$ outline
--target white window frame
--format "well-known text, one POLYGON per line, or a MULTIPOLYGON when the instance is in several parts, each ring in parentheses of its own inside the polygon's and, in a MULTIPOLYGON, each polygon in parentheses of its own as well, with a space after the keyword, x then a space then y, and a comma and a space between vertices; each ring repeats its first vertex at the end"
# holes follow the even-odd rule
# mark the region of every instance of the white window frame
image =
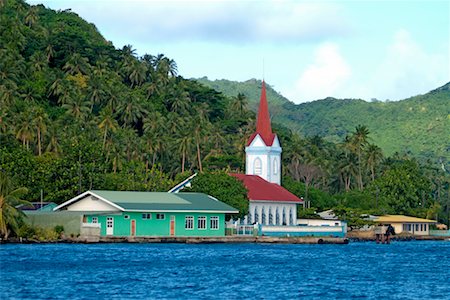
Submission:
POLYGON ((194 216, 185 216, 185 230, 194 230, 194 216))
POLYGON ((278 174, 278 163, 277 158, 274 158, 273 163, 273 174, 276 175, 278 174))
POLYGON ((253 170, 255 175, 262 175, 262 161, 258 156, 254 161, 254 170, 253 170))
POLYGON ((213 230, 219 230, 219 217, 217 216, 211 216, 210 219, 210 229, 213 230))
POLYGON ((92 217, 91 222, 91 223, 98 224, 98 217, 92 217))
POLYGON ((207 228, 207 217, 205 216, 199 216, 197 220, 197 228, 200 230, 206 230, 207 228))

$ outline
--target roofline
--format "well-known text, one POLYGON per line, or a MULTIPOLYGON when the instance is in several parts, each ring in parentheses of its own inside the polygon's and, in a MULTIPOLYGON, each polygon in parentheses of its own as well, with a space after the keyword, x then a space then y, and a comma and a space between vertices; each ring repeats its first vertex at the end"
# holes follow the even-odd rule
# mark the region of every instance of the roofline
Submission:
POLYGON ((52 210, 55 211, 56 211, 60 209, 82 199, 89 194, 92 196, 94 196, 112 206, 116 208, 120 211, 124 211, 124 208, 108 200, 89 190, 59 205, 52 210))
POLYGON ((249 201, 254 202, 268 202, 285 203, 289 204, 296 203, 304 203, 304 201, 300 200, 260 200, 262 199, 255 200, 249 199, 249 201))
POLYGON ((189 183, 190 183, 193 178, 198 174, 196 173, 194 173, 194 174, 190 176, 181 182, 170 189, 167 193, 177 193, 182 189, 189 183))
POLYGON ((380 220, 374 219, 376 220, 372 220, 376 223, 411 223, 438 223, 438 221, 430 220, 426 219, 412 220, 380 220))
POLYGON ((215 210, 211 211, 205 210, 155 210, 149 209, 145 210, 139 209, 125 209, 124 212, 166 212, 181 213, 179 212, 188 213, 199 213, 197 212, 204 213, 227 213, 232 214, 239 213, 239 211, 238 210, 234 211, 223 211, 215 210))

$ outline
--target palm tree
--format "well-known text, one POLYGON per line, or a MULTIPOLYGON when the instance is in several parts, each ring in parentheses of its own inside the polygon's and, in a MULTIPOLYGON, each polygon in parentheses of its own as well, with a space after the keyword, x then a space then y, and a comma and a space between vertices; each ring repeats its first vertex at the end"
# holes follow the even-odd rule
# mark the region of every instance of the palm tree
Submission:
POLYGON ((30 27, 35 24, 38 20, 37 10, 37 6, 31 6, 27 13, 25 17, 25 23, 30 27))
POLYGON ((88 97, 91 103, 91 107, 90 109, 92 113, 95 104, 100 103, 101 103, 106 94, 103 83, 101 77, 95 76, 91 76, 89 80, 88 91, 88 97))
POLYGON ((110 130, 114 133, 116 131, 118 126, 117 122, 114 118, 111 107, 106 107, 101 111, 100 116, 100 121, 101 121, 98 127, 104 131, 103 136, 104 134, 103 143, 103 149, 105 149, 106 141, 108 130, 110 130))
POLYGON ((44 54, 43 52, 35 52, 30 58, 32 69, 35 71, 42 71, 47 65, 47 59, 44 54))
POLYGON ((18 121, 16 127, 16 138, 20 139, 24 147, 25 145, 28 150, 29 148, 29 143, 30 141, 33 137, 33 132, 32 117, 31 112, 30 110, 26 110, 21 114, 19 116, 18 121))
POLYGON ((67 114, 72 116, 76 119, 80 121, 84 120, 90 110, 89 107, 89 101, 83 99, 80 94, 80 96, 78 97, 74 97, 69 99, 67 103, 63 104, 61 107, 65 109, 67 114))
POLYGON ((143 118, 147 113, 147 112, 139 103, 135 102, 131 99, 129 101, 124 103, 119 106, 117 112, 123 122, 123 127, 125 127, 132 124, 132 123, 136 123, 138 120, 143 118))
POLYGON ((208 131, 208 123, 200 118, 201 117, 197 117, 194 121, 194 126, 193 130, 195 143, 196 145, 197 161, 200 173, 201 172, 203 172, 201 153, 201 145, 204 141, 204 137, 206 134, 207 129, 208 131))
POLYGON ((81 74, 85 75, 88 74, 90 66, 87 58, 83 57, 78 53, 74 53, 68 60, 63 67, 63 70, 67 73, 71 75, 81 74))
POLYGON ((56 154, 57 155, 61 153, 62 151, 61 144, 60 146, 58 135, 58 127, 54 126, 49 127, 49 130, 47 131, 48 141, 49 141, 45 150, 47 152, 51 152, 56 154))
POLYGON ((185 165, 187 160, 187 156, 190 151, 191 151, 191 147, 193 143, 193 138, 190 132, 188 131, 182 131, 178 138, 177 140, 176 138, 176 142, 178 145, 178 149, 176 149, 180 152, 181 156, 181 172, 184 173, 185 169, 185 165))
POLYGON ((232 98, 231 108, 233 112, 236 112, 239 117, 242 117, 247 110, 248 102, 247 98, 244 94, 240 93, 239 92, 237 96, 232 98))
POLYGON ((369 132, 368 128, 366 126, 358 125, 355 131, 352 135, 350 139, 350 143, 351 143, 357 155, 358 159, 358 179, 359 189, 361 190, 363 189, 362 170, 362 153, 368 142, 368 138, 369 132))
POLYGON ((370 168, 372 181, 376 180, 375 179, 375 167, 381 162, 383 158, 383 154, 381 148, 374 144, 368 144, 365 154, 366 154, 366 162, 368 167, 370 168))
POLYGON ((0 235, 6 240, 7 240, 11 231, 17 233, 20 218, 25 215, 21 211, 16 209, 16 206, 22 204, 26 205, 30 203, 29 202, 22 200, 21 196, 27 192, 27 189, 23 187, 19 188, 15 188, 12 183, 9 177, 0 168, 0 235))
POLYGON ((133 58, 136 54, 136 49, 133 49, 133 46, 129 44, 124 46, 123 47, 121 51, 122 58, 130 57, 133 56, 133 58))
POLYGON ((131 87, 138 86, 139 86, 145 81, 146 77, 146 73, 147 69, 145 65, 137 60, 132 60, 130 64, 127 69, 129 74, 128 77, 131 83, 131 87))
POLYGON ((42 152, 41 141, 41 135, 45 133, 47 128, 46 124, 48 121, 48 116, 42 107, 38 107, 33 110, 33 121, 32 119, 33 125, 37 131, 38 151, 38 155, 40 156, 42 152))
POLYGON ((184 113, 188 110, 191 100, 189 97, 189 93, 185 91, 181 88, 179 87, 175 87, 172 91, 171 96, 169 99, 170 107, 170 111, 180 113, 178 114, 182 114, 184 113))

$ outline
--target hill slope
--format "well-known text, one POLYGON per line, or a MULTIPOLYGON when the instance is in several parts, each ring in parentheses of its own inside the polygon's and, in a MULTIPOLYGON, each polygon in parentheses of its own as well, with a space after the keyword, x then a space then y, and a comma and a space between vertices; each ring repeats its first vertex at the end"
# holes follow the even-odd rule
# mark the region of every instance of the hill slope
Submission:
MULTIPOLYGON (((272 116, 274 120, 306 136, 319 135, 335 142, 341 141, 359 124, 366 125, 369 129, 374 142, 381 147, 386 155, 391 155, 396 152, 402 153, 409 152, 415 156, 423 158, 432 158, 442 157, 450 161, 450 83, 449 83, 426 94, 413 97, 398 102, 368 102, 358 99, 342 99, 328 98, 307 103, 296 105, 276 92, 268 86, 268 98, 272 116)), ((255 109, 259 98, 260 81, 254 79, 243 82, 236 82, 224 80, 209 81, 205 78, 198 79, 198 81, 229 96, 234 96, 241 92, 248 97, 251 109, 255 109)))

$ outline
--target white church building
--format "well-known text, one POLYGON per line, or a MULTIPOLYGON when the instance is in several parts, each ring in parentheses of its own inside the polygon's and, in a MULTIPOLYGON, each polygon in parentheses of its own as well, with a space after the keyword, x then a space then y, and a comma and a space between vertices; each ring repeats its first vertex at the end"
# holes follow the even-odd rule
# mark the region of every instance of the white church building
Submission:
POLYGON ((245 149, 246 153, 246 174, 230 174, 242 181, 248 192, 249 206, 249 213, 245 219, 246 224, 251 224, 258 223, 264 225, 296 225, 297 221, 297 205, 303 203, 303 200, 299 198, 281 186, 281 157, 282 149, 278 137, 272 131, 266 93, 265 83, 263 80, 260 102, 258 112, 256 130, 251 136, 248 141, 245 149))

